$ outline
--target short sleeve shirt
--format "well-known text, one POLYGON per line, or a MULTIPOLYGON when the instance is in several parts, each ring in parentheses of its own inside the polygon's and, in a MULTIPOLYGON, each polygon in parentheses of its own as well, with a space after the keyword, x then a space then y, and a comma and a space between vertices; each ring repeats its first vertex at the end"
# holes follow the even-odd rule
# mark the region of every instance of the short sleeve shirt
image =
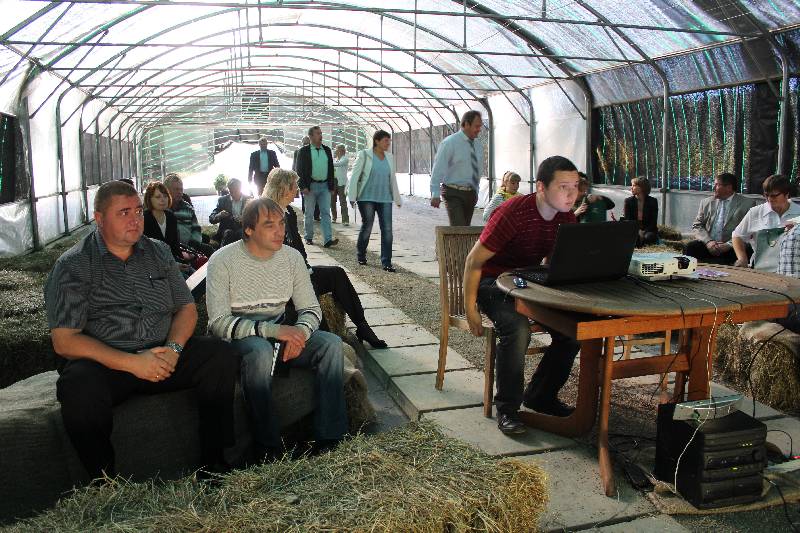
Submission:
POLYGON ((135 244, 132 255, 124 262, 108 250, 99 232, 94 231, 77 243, 58 259, 45 284, 45 300, 49 327, 76 329, 117 349, 132 352, 163 344, 167 338, 174 314, 183 306, 194 301, 167 245, 162 242, 143 237, 135 244))
POLYGON ((529 267, 540 264, 543 258, 550 254, 554 246, 558 225, 565 223, 576 223, 573 212, 559 213, 550 221, 543 219, 536 205, 536 193, 512 198, 500 205, 492 215, 480 236, 479 240, 488 249, 496 254, 483 265, 482 277, 498 277, 501 273, 517 268, 529 267))

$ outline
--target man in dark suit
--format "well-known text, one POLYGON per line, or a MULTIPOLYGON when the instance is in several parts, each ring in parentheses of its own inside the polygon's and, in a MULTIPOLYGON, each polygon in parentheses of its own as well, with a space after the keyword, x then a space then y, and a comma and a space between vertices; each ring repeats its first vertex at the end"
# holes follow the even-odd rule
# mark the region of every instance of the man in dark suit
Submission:
POLYGON ((697 216, 692 226, 695 239, 687 243, 684 250, 684 254, 696 257, 700 262, 733 265, 736 260, 736 254, 732 245, 732 233, 754 203, 736 192, 737 180, 735 174, 723 173, 714 178, 714 195, 706 198, 701 202, 697 216))
POLYGON ((230 193, 219 198, 216 207, 209 216, 209 220, 211 224, 219 224, 218 230, 213 238, 222 245, 228 244, 242 238, 241 214, 247 201, 250 197, 242 193, 241 181, 235 178, 228 180, 227 187, 230 193))
POLYGON ((306 204, 305 215, 305 239, 307 244, 312 244, 314 231, 313 218, 314 207, 319 206, 324 247, 328 247, 338 244, 338 239, 333 239, 331 224, 331 212, 330 207, 331 197, 336 187, 336 181, 334 175, 333 157, 330 147, 322 144, 322 133, 319 126, 314 126, 309 129, 310 144, 301 148, 297 154, 296 171, 299 177, 299 186, 304 195, 306 204))
MULTIPOLYGON (((297 171, 297 160, 300 148, 293 153, 293 159, 292 170, 297 171)), ((319 205, 316 205, 314 212, 314 221, 321 221, 319 210, 319 205)), ((302 138, 302 146, 308 146, 310 143, 310 139, 307 135, 302 138)), ((301 200, 302 212, 305 213, 305 198, 301 193, 301 200)))
POLYGON ((268 141, 267 137, 263 136, 259 139, 260 149, 251 153, 250 158, 248 174, 248 181, 255 181, 257 187, 259 197, 260 196, 266 183, 267 177, 271 170, 280 166, 275 151, 267 149, 268 141))

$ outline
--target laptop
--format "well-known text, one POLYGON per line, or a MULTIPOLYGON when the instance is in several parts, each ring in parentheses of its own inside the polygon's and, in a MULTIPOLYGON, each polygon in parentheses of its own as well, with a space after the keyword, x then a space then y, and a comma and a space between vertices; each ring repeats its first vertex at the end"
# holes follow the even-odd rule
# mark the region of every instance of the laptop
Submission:
POLYGON ((623 277, 627 274, 638 233, 638 221, 614 221, 608 222, 561 224, 558 228, 554 247, 548 265, 539 265, 518 269, 510 272, 515 276, 524 280, 543 285, 553 285, 615 280, 623 277))

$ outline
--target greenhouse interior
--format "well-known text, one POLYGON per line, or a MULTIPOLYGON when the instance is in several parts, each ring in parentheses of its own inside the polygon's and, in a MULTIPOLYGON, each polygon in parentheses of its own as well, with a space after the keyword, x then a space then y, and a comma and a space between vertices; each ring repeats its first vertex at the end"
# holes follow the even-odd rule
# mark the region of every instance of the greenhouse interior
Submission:
MULTIPOLYGON (((435 161, 448 140, 465 131, 464 113, 477 112, 482 124, 475 138, 483 153, 472 158, 478 185, 474 226, 514 172, 524 196, 548 189, 536 176, 542 162, 562 155, 587 177, 592 197, 606 199, 610 219, 628 218, 627 202, 643 179, 657 208, 656 252, 683 253, 722 175, 732 176, 734 193, 754 206, 771 204, 773 176, 788 179, 787 206, 800 206, 800 0, 164 0, 0 0, 0 274, 68 241, 69 246, 96 228, 95 197, 103 184, 128 179, 142 195, 149 184, 177 174, 207 238, 209 217, 233 177, 258 196, 248 164, 265 139, 282 169, 294 169, 305 138, 318 126, 325 145, 350 153, 350 167, 388 131, 393 175, 405 207, 394 210, 394 263, 373 236, 367 258, 361 208, 341 203, 342 225, 333 209, 334 235, 311 241, 311 214, 299 215, 309 262, 343 266, 392 358, 363 347, 360 325, 340 318, 340 336, 357 339, 355 372, 374 373, 363 384, 377 410, 401 428, 346 442, 355 464, 333 451, 324 477, 278 461, 258 472, 288 482, 265 487, 246 469, 220 492, 193 492, 192 486, 116 481, 67 498, 38 518, 25 518, 54 504, 52 491, 14 500, 14 483, 0 482, 0 530, 351 531, 705 531, 799 531, 800 474, 768 473, 754 481, 767 494, 757 503, 728 494, 730 507, 705 512, 677 497, 679 454, 673 483, 656 482, 629 457, 663 444, 661 400, 699 400, 722 395, 782 441, 764 451, 799 462, 800 416, 800 336, 770 320, 798 311, 800 282, 756 277, 733 243, 735 267, 696 266, 705 275, 740 285, 713 293, 673 292, 629 321, 606 319, 616 333, 587 338, 578 318, 570 331, 581 343, 580 362, 566 386, 568 401, 593 412, 566 429, 547 419, 526 439, 491 440, 502 424, 499 407, 492 413, 494 354, 506 349, 499 326, 470 322, 467 285, 478 245, 463 252, 454 275, 442 259, 453 251, 436 240, 451 211, 438 208, 435 161), (692 360, 704 353, 705 389, 691 389, 703 374, 692 360), (256 517, 273 494, 280 495, 263 519, 256 517), (643 359, 654 359, 659 372, 645 373, 643 359), (586 401, 584 383, 600 391, 586 401), (342 501, 331 505, 322 488, 342 501), (611 379, 626 381, 612 392, 611 379)), ((37 329, 42 348, 54 360, 41 292, 47 270, 31 268, 33 278, 0 277, 0 286, 20 302, 0 303, 0 323, 37 329)), ((39 400, 12 388, 57 368, 50 359, 23 372, 10 370, 32 347, 5 348, 29 333, 9 333, 0 342, 8 360, 0 362, 8 397, 37 407, 39 400)), ((549 287, 540 299, 563 312, 618 316, 600 293, 557 298, 549 287)), ((532 326, 548 304, 518 296, 515 309, 530 320, 531 336, 556 344, 554 330, 532 326)), ((38 445, 18 445, 3 428, 0 440, 32 461, 38 445)), ((72 452, 59 490, 66 491, 80 467, 72 452)), ((629 295, 654 296, 649 280, 634 285, 629 295)), ((20 470, 0 455, 0 476, 20 470)), ((535 284, 516 277, 507 295, 535 284)), ((699 423, 682 452, 688 451, 703 423, 699 423)))

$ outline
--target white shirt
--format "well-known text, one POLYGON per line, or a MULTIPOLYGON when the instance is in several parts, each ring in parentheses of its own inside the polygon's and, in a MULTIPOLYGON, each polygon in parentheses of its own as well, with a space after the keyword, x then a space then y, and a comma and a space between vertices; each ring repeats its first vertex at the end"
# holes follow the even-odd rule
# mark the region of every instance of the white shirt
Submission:
POLYGON ((790 201, 788 210, 780 216, 773 210, 768 201, 752 207, 734 230, 732 235, 742 239, 753 247, 754 253, 751 259, 751 266, 755 269, 768 272, 776 272, 778 265, 780 246, 783 236, 778 239, 775 244, 767 249, 757 250, 756 232, 766 229, 779 228, 785 225, 789 219, 800 216, 800 204, 790 201))
POLYGON ((348 182, 347 169, 348 169, 349 159, 347 155, 343 155, 340 159, 335 159, 333 165, 334 163, 334 173, 336 180, 338 186, 347 186, 348 182))

